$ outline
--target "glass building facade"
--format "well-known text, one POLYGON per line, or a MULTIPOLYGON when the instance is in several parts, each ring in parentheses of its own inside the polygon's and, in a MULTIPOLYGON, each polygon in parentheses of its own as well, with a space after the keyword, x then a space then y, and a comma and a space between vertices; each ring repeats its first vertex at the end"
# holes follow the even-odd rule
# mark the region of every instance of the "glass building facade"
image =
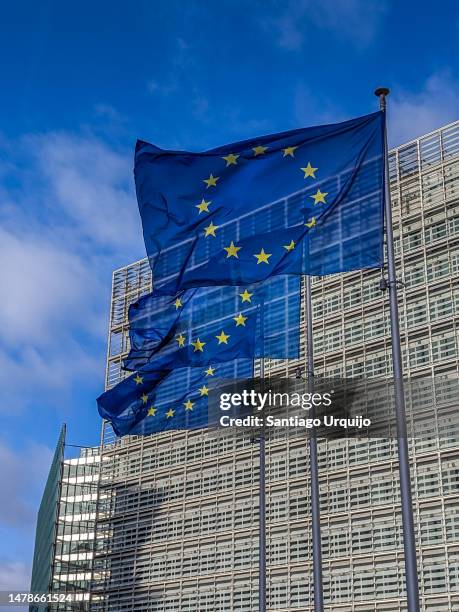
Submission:
MULTIPOLYGON (((51 465, 37 517, 36 532, 30 591, 37 593, 46 593, 51 590, 54 561, 55 556, 56 532, 62 474, 62 467, 64 456, 66 429, 63 425, 60 434, 51 465)), ((44 607, 32 605, 29 612, 39 612, 44 607)))
POLYGON ((70 596, 69 601, 29 606, 30 612, 42 612, 54 610, 65 612, 85 611, 89 610, 91 580, 95 581, 97 577, 92 570, 95 542, 95 522, 98 499, 98 485, 100 469, 100 453, 98 448, 78 448, 78 456, 71 458, 67 456, 73 449, 65 445, 65 425, 61 433, 51 467, 38 515, 31 587, 31 592, 70 596))
POLYGON ((98 488, 100 468, 100 456, 98 448, 81 448, 77 457, 64 459, 62 466, 62 475, 56 531, 55 553, 52 576, 52 592, 72 595, 72 601, 66 604, 59 604, 56 609, 69 611, 88 610, 91 580, 95 579, 92 569, 95 541, 95 522, 98 499, 98 488))
MULTIPOLYGON (((115 439, 109 425, 103 425, 99 503, 96 525, 91 610, 252 612, 258 609, 258 448, 247 439, 210 437, 203 431, 179 431, 145 437, 115 439)), ((446 409, 433 410, 426 425, 429 435, 410 440, 414 508, 422 611, 459 610, 459 433, 448 417, 448 381, 458 377, 459 311, 459 121, 390 151, 390 184, 394 218, 404 370, 409 377, 435 377, 435 402, 446 409)), ((364 440, 319 440, 324 585, 326 609, 340 612, 406 611, 403 552, 396 441, 384 439, 364 440)), ((382 377, 392 374, 388 294, 379 289, 380 273, 372 270, 313 279, 313 315, 316 374, 325 376, 382 377)), ((312 610, 312 562, 307 439, 273 439, 267 446, 268 610, 312 610)), ((151 274, 146 259, 115 271, 113 277, 106 383, 108 389, 121 379, 121 360, 127 353, 127 311, 129 304, 151 289, 151 274)), ((265 371, 293 375, 299 365, 304 368, 304 350, 300 362, 265 360, 265 371)))
MULTIPOLYGON (((109 425, 103 424, 101 449, 81 449, 79 457, 65 458, 62 432, 39 511, 31 590, 73 594, 74 602, 47 608, 60 610, 131 611, 255 612, 258 606, 258 446, 241 437, 213 437, 202 431, 179 431, 144 437, 116 439, 109 425)), ((449 382, 458 378, 459 308, 459 126, 459 121, 390 152, 390 176, 395 230, 402 348, 406 375, 434 380, 434 407, 421 424, 424 435, 410 440, 414 505, 422 611, 459 610, 459 433, 450 413, 454 403, 449 382)), ((396 441, 384 439, 362 440, 319 440, 324 585, 326 609, 345 612, 396 611, 406 610, 396 441)), ((316 375, 350 377, 383 377, 392 374, 388 294, 379 290, 380 272, 365 271, 313 279, 313 319, 316 375)), ((267 562, 268 610, 312 610, 312 562, 307 439, 278 437, 267 443, 267 562)), ((114 385, 122 378, 121 361, 128 352, 127 315, 129 304, 151 290, 151 273, 146 259, 113 272, 106 388, 114 385)), ((265 372, 293 376, 299 367, 305 370, 304 332, 300 361, 265 360, 265 372)), ((416 425, 410 415, 409 430, 413 432, 416 425)))

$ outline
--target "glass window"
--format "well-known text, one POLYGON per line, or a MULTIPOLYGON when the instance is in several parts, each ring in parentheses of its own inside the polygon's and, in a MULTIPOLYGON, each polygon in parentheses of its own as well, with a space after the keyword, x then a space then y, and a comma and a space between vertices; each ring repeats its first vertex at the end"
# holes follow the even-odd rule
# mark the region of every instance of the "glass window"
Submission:
POLYGON ((418 222, 407 225, 404 229, 403 234, 403 247, 405 252, 407 252, 418 247, 423 243, 421 222, 418 222))
POLYGON ((426 208, 436 206, 442 203, 443 199, 443 179, 441 170, 436 170, 438 171, 431 172, 422 176, 423 195, 424 205, 426 208))
POLYGON ((401 205, 402 215, 408 215, 420 210, 421 204, 420 190, 418 176, 408 181, 402 181, 400 188, 401 194, 401 205))
POLYGON ((448 333, 432 337, 432 357, 434 361, 438 361, 455 357, 456 351, 456 345, 455 338, 453 332, 448 333))
POLYGON ((405 316, 406 320, 406 325, 409 327, 413 327, 425 323, 427 320, 427 305, 426 296, 424 295, 413 301, 408 301, 406 305, 406 312, 405 316))
POLYGON ((416 142, 413 143, 399 149, 398 153, 399 159, 399 171, 401 179, 414 173, 419 171, 417 144, 416 142))
POLYGON ((407 288, 410 288, 420 284, 424 283, 425 273, 423 261, 418 263, 412 264, 407 266, 404 272, 404 281, 407 288))
POLYGON ((351 308, 360 305, 362 297, 361 294, 361 284, 357 284, 345 286, 344 291, 343 308, 351 308))
POLYGON ((410 345, 408 350, 410 367, 416 367, 425 365, 429 363, 430 356, 429 345, 427 340, 422 341, 416 341, 416 343, 410 345))
POLYGON ((451 316, 453 313, 453 302, 451 293, 449 290, 444 292, 432 295, 431 294, 430 301, 430 316, 431 320, 437 320, 442 318, 451 316))
POLYGON ((426 244, 445 238, 447 235, 447 223, 443 218, 442 220, 438 220, 434 222, 430 225, 426 227, 425 232, 425 240, 426 244))

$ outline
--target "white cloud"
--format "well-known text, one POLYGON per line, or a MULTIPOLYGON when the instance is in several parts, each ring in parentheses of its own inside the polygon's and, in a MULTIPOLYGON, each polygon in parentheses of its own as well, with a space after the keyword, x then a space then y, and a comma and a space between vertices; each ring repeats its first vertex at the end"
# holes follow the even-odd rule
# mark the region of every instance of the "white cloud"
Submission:
POLYGON ((77 253, 66 251, 48 239, 46 229, 40 235, 36 234, 15 235, 0 228, 0 267, 2 271, 2 288, 7 299, 0 300, 0 339, 11 345, 34 344, 38 342, 44 345, 50 344, 62 330, 62 325, 87 325, 87 318, 94 314, 94 309, 88 302, 88 298, 96 299, 96 288, 103 289, 91 270, 77 253))
POLYGON ((133 176, 133 154, 130 155, 113 151, 109 146, 95 139, 80 137, 63 133, 57 133, 29 139, 27 144, 31 144, 38 166, 46 183, 47 193, 53 208, 65 213, 70 221, 77 225, 76 229, 89 239, 94 241, 100 246, 106 246, 117 249, 132 250, 132 246, 139 243, 139 217, 135 200, 133 176))
MULTIPOLYGON (((13 591, 19 591, 26 592, 29 590, 31 577, 31 570, 29 566, 21 562, 11 561, 0 561, 0 590, 13 591)), ((0 607, 0 610, 11 610, 10 606, 0 607)), ((28 608, 14 608, 18 610, 22 609, 26 610, 28 608)))
POLYGON ((143 256, 143 245, 140 221, 134 193, 131 152, 117 151, 99 139, 67 133, 50 133, 25 137, 15 142, 2 142, 6 163, 0 162, 0 204, 0 264, 2 271, 2 288, 5 298, 0 301, 0 354, 2 358, 0 381, 3 400, 0 406, 0 411, 24 410, 28 403, 43 401, 49 392, 54 399, 57 390, 62 394, 73 389, 78 384, 92 386, 96 377, 100 380, 103 376, 102 356, 104 352, 112 269, 143 256), (27 382, 29 389, 17 385, 18 376, 27 382))
POLYGON ((66 337, 58 336, 55 344, 46 347, 26 345, 13 351, 0 348, 0 384, 2 400, 0 407, 0 413, 13 416, 26 411, 35 419, 40 420, 40 407, 45 407, 68 412, 70 406, 77 407, 75 400, 83 390, 98 388, 101 392, 104 373, 105 340, 101 338, 100 349, 80 343, 71 336, 71 329, 66 337))
POLYGON ((34 503, 37 497, 41 496, 52 459, 52 450, 42 444, 32 444, 20 450, 13 450, 4 441, 0 440, 0 488, 2 492, 2 498, 6 503, 0 504, 0 524, 28 531, 34 530, 36 518, 36 508, 34 503))
MULTIPOLYGON (((81 397, 102 390, 108 311, 112 269, 144 255, 141 228, 134 192, 132 169, 132 151, 118 151, 94 136, 69 133, 30 134, 12 142, 0 136, 0 258, 2 298, 0 302, 0 411, 11 419, 15 415, 26 413, 31 428, 43 426, 42 409, 53 409, 62 415, 77 409, 81 397)), ((15 553, 8 544, 18 533, 32 542, 37 512, 37 500, 41 498, 53 451, 43 445, 22 443, 18 438, 16 450, 0 439, 0 489, 2 496, 0 507, 0 527, 8 537, 4 543, 5 553, 0 562, 0 588, 27 590, 30 584, 30 567, 14 558, 15 553)))
POLYGON ((391 146, 396 146, 434 130, 450 122, 459 119, 459 82, 447 71, 442 71, 433 74, 427 79, 421 89, 416 92, 394 87, 391 95, 388 99, 389 137, 391 146))
POLYGON ((317 2, 310 0, 290 0, 285 6, 284 11, 278 16, 265 19, 262 24, 265 28, 276 31, 278 45, 287 50, 294 51, 301 49, 307 38, 311 28, 317 28, 323 31, 325 36, 330 32, 337 36, 350 42, 358 48, 364 48, 370 44, 376 35, 387 8, 386 2, 374 0, 324 0, 317 2))

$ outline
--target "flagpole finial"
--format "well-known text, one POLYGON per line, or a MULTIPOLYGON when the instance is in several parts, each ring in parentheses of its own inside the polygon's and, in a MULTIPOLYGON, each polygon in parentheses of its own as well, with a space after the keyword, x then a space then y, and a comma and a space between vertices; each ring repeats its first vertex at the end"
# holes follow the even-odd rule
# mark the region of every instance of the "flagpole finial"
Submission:
POLYGON ((390 89, 385 87, 380 87, 375 90, 374 94, 379 98, 380 102, 380 109, 384 111, 386 110, 386 96, 388 96, 390 92, 390 89))

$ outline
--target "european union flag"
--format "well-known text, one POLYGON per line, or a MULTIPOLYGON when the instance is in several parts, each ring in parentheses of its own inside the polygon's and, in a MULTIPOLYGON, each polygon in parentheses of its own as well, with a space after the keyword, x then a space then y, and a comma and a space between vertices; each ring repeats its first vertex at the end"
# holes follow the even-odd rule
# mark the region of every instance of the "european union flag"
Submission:
POLYGON ((301 281, 299 277, 283 276, 270 278, 263 283, 241 287, 230 286, 197 288, 182 291, 174 296, 165 295, 156 289, 129 307, 129 334, 131 349, 124 363, 124 369, 138 371, 147 369, 153 364, 155 368, 197 366, 239 358, 299 358, 299 337, 301 281))
POLYGON ((213 377, 226 378, 247 378, 252 376, 253 366, 251 360, 236 360, 231 362, 203 368, 181 368, 168 372, 156 371, 134 374, 100 396, 97 400, 100 416, 109 421, 118 436, 129 435, 144 435, 171 430, 205 428, 208 423, 208 407, 207 402, 210 382, 213 377))
POLYGON ((232 144, 201 153, 165 150, 138 140, 135 157, 135 181, 146 247, 156 287, 173 294, 180 290, 198 286, 245 285, 283 274, 306 274, 323 275, 356 269, 380 267, 382 263, 384 170, 384 119, 381 111, 339 124, 300 129, 232 144))
POLYGON ((111 422, 115 433, 120 436, 127 434, 134 425, 145 416, 151 404, 151 397, 157 387, 170 373, 170 371, 152 370, 141 375, 137 373, 132 375, 119 383, 113 388, 103 393, 97 400, 98 410, 101 417, 111 422))

